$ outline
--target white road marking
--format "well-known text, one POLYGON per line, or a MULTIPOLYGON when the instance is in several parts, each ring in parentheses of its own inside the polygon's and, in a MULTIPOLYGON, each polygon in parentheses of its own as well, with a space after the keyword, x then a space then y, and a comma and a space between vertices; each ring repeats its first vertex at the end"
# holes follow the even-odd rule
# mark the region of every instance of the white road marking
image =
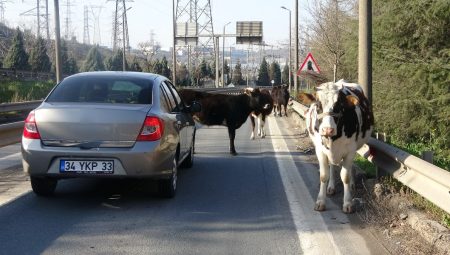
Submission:
MULTIPOLYGON (((319 212, 315 212, 313 208, 315 201, 309 196, 309 192, 303 179, 299 173, 292 157, 286 154, 283 156, 277 154, 276 158, 282 181, 296 229, 299 241, 304 253, 309 254, 341 254, 332 236, 319 212)), ((275 153, 289 152, 286 142, 282 139, 271 139, 275 153)), ((279 136, 282 134, 276 122, 273 118, 269 118, 270 137, 279 136)))

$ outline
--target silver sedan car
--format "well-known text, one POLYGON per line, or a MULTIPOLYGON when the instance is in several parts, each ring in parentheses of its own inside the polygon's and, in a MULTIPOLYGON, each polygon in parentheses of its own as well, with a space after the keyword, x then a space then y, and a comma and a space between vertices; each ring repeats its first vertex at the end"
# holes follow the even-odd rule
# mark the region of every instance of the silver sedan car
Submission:
POLYGON ((74 75, 66 78, 53 89, 39 107, 32 111, 26 119, 22 139, 23 170, 30 176, 32 189, 37 195, 50 196, 55 190, 58 179, 80 177, 108 178, 112 177, 125 178, 158 178, 159 191, 163 197, 173 197, 176 192, 178 167, 192 167, 195 136, 195 124, 191 116, 193 112, 200 111, 200 105, 195 103, 188 107, 182 101, 175 87, 167 78, 155 74, 128 72, 88 72, 74 75))

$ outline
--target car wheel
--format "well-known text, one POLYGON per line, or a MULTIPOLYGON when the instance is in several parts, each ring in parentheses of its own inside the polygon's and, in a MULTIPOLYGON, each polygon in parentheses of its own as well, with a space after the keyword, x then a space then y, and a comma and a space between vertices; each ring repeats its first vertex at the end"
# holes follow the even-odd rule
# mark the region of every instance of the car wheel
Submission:
POLYGON ((185 159, 183 161, 180 166, 180 167, 185 168, 191 168, 193 166, 194 160, 194 152, 195 136, 192 141, 192 142, 189 153, 185 159))
POLYGON ((45 177, 30 177, 31 184, 33 192, 38 195, 41 196, 49 196, 53 194, 56 188, 57 184, 57 180, 45 177))
POLYGON ((163 179, 159 180, 159 190, 161 197, 168 198, 172 198, 174 197, 176 193, 177 183, 178 161, 177 156, 175 156, 173 162, 172 174, 169 179, 163 179))

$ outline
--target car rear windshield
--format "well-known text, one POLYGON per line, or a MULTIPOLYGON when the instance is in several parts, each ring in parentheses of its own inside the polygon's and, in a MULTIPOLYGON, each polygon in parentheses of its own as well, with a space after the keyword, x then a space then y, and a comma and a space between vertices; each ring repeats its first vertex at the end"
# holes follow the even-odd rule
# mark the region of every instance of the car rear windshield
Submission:
POLYGON ((62 81, 52 92, 45 101, 52 102, 107 103, 130 104, 152 104, 152 81, 147 79, 130 77, 116 77, 94 76, 80 76, 76 77, 69 77, 62 81))

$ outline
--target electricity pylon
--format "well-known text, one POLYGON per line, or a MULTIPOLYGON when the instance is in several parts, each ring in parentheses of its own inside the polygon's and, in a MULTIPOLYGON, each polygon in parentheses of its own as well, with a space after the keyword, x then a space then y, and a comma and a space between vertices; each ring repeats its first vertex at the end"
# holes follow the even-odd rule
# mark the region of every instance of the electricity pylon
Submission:
POLYGON ((175 18, 177 26, 182 23, 191 24, 185 27, 195 28, 194 35, 198 38, 197 45, 191 50, 189 45, 188 52, 191 52, 189 59, 193 62, 194 66, 197 64, 197 60, 201 58, 211 57, 215 57, 215 51, 219 49, 214 39, 213 22, 210 0, 177 0, 175 18))
POLYGON ((126 2, 133 2, 133 0, 107 0, 110 1, 115 1, 116 6, 115 7, 115 11, 113 15, 113 29, 112 42, 113 52, 120 48, 124 48, 124 51, 130 51, 129 40, 128 28, 127 21, 127 12, 130 8, 126 9, 126 2))
POLYGON ((40 0, 36 0, 36 7, 20 14, 20 16, 36 16, 37 18, 37 36, 42 36, 43 31, 45 31, 46 37, 47 41, 48 40, 50 39, 49 28, 49 21, 48 0, 45 0, 45 4, 40 0))

